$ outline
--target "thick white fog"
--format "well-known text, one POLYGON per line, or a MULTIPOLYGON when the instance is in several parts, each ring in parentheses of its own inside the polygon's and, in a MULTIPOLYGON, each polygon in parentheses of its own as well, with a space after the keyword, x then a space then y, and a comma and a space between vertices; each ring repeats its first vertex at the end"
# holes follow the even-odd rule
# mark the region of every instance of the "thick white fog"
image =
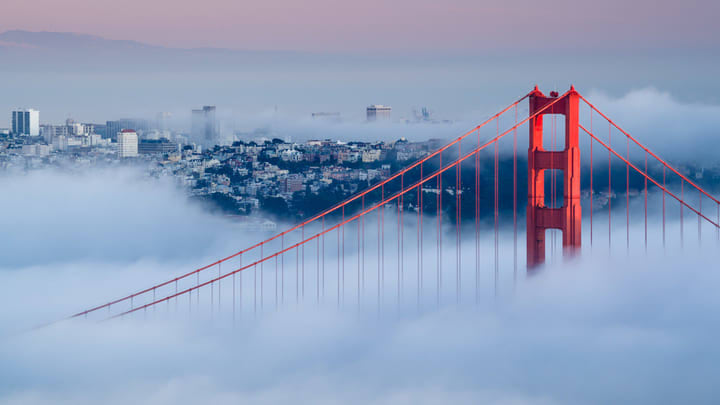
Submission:
MULTIPOLYGON (((689 160, 711 165, 716 161, 714 150, 720 147, 720 141, 716 128, 720 127, 720 107, 717 103, 703 102, 683 102, 676 95, 654 87, 644 87, 613 95, 596 88, 578 89, 587 99, 619 126, 662 157, 680 162, 689 160), (698 151, 697 144, 706 146, 698 151)), ((242 112, 227 110, 221 111, 221 121, 228 136, 226 141, 230 142, 233 130, 243 131, 247 134, 260 130, 253 135, 245 135, 246 140, 251 140, 253 136, 289 138, 293 141, 301 142, 311 139, 339 139, 345 141, 359 140, 368 142, 381 141, 391 142, 401 138, 419 142, 434 138, 450 140, 472 129, 525 94, 530 88, 511 93, 480 110, 448 116, 439 111, 437 118, 452 118, 451 122, 421 123, 385 122, 365 123, 358 117, 347 117, 337 122, 313 119, 305 115, 268 110, 261 114, 246 115, 242 112)), ((605 141, 608 130, 607 121, 594 112, 592 130, 598 136, 605 141)), ((501 132, 514 125, 514 112, 511 110, 501 118, 501 132)), ((585 128, 590 129, 590 109, 582 102, 580 118, 585 128)), ((527 146, 526 125, 519 129, 519 143, 521 150, 527 146)), ((481 131, 484 139, 495 135, 495 127, 493 122, 481 131)), ((519 120, 527 116, 527 105, 523 102, 518 108, 519 120)), ((624 142, 624 136, 616 129, 612 130, 616 141, 624 142)), ((398 112, 398 116, 413 120, 411 112, 398 112)), ((509 151, 510 141, 500 144, 504 150, 509 151)), ((550 115, 546 120, 546 131, 549 135, 550 115)), ((179 120, 176 125, 188 125, 179 120)), ((588 138, 581 130, 581 138, 588 138)))
MULTIPOLYGON (((256 403, 496 403, 500 404, 603 403, 713 403, 717 393, 713 377, 720 354, 715 345, 718 330, 715 324, 718 249, 714 233, 707 232, 702 247, 688 240, 681 251, 672 236, 665 252, 658 247, 659 225, 651 223, 652 244, 648 253, 625 253, 622 228, 615 237, 618 243, 609 259, 598 242, 575 261, 549 260, 553 264, 529 277, 521 269, 514 288, 502 288, 495 299, 487 264, 484 268, 481 305, 475 305, 470 293, 459 307, 448 297, 440 307, 407 305, 401 312, 393 311, 393 287, 387 288, 388 312, 360 311, 350 304, 338 311, 334 305, 288 305, 277 311, 268 308, 255 318, 247 308, 243 319, 234 325, 227 317, 141 316, 107 322, 81 321, 66 322, 26 333, 24 329, 172 277, 242 248, 253 241, 226 220, 210 216, 191 204, 170 184, 142 178, 137 172, 104 172, 78 174, 44 172, 0 179, 3 191, 2 265, 0 271, 3 340, 0 349, 0 402, 14 404, 75 403, 235 403, 244 401, 256 403)), ((510 234, 503 232, 500 269, 504 287, 512 281, 510 234)), ((454 240, 451 228, 446 230, 444 259, 449 277, 454 273, 454 240)), ((428 303, 433 303, 434 264, 428 251, 428 303)), ((472 257, 474 232, 467 230, 463 250, 472 257)), ((633 225, 633 233, 641 234, 643 225, 633 225)), ((348 269, 357 258, 348 252, 348 269)), ((388 281, 396 273, 389 262, 388 281)), ((412 281, 408 281, 408 295, 413 293, 412 281)), ((464 280, 471 290, 472 278, 464 280)), ((389 224, 396 219, 388 212, 389 224)))
MULTIPOLYGON (((669 92, 652 87, 648 87, 628 92, 620 97, 612 97, 601 91, 593 90, 585 94, 589 101, 624 129, 662 157, 679 161, 691 161, 714 165, 718 162, 716 150, 720 145, 720 139, 717 128, 720 127, 720 105, 713 103, 693 103, 681 102, 669 92)), ((607 123, 597 120, 596 131, 601 135, 607 133, 607 123)))

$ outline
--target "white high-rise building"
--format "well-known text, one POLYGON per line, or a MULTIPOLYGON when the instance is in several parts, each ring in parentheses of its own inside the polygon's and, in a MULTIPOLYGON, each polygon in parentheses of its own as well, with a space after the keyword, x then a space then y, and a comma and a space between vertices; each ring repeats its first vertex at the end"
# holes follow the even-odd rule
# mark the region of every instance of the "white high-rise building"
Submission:
POLYGON ((137 133, 133 130, 124 129, 117 134, 117 143, 118 157, 122 158, 133 157, 138 157, 138 137, 137 133))
POLYGON ((97 134, 91 134, 87 136, 89 146, 98 146, 102 144, 103 140, 101 136, 97 134))
POLYGON ((40 136, 39 114, 39 110, 29 109, 20 109, 12 111, 12 133, 16 135, 36 136, 40 136))
POLYGON ((41 125, 40 130, 40 135, 44 138, 46 142, 51 143, 55 140, 54 139, 60 136, 64 136, 66 137, 71 136, 67 126, 63 125, 45 125, 41 125))
POLYGON ((385 120, 389 120, 391 115, 391 107, 382 105, 369 105, 366 111, 367 117, 367 121, 385 120))
POLYGON ((34 144, 30 145, 22 145, 22 154, 26 156, 40 156, 38 157, 48 156, 50 152, 50 146, 41 144, 34 144))
POLYGON ((192 125, 191 134, 194 141, 202 143, 209 146, 215 145, 218 141, 218 135, 219 133, 216 118, 216 106, 204 106, 202 109, 192 110, 192 125))

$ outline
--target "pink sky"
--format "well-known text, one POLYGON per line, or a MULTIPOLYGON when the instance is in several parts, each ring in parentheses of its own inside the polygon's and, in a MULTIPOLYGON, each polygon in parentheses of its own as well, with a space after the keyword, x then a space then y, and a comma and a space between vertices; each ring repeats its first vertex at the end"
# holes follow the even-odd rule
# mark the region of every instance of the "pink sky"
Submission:
POLYGON ((182 47, 209 46, 248 49, 274 49, 327 51, 475 49, 544 44, 561 47, 707 46, 717 44, 720 31, 715 22, 720 14, 720 3, 716 0, 543 0, 488 1, 484 0, 375 0, 351 1, 329 0, 258 0, 254 1, 220 0, 187 1, 181 0, 6 0, 0 18, 0 31, 14 29, 87 33, 114 39, 131 39, 149 43, 182 47))

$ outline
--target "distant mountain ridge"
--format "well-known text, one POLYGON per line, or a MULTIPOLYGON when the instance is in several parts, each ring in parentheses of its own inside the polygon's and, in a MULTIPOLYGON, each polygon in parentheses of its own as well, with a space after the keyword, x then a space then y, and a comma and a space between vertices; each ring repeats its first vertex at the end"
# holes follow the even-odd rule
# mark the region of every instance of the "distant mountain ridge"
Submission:
POLYGON ((11 49, 62 50, 87 51, 146 51, 166 53, 238 54, 249 55, 294 55, 307 54, 308 52, 281 50, 248 50, 212 47, 201 47, 185 48, 154 45, 132 40, 114 40, 95 35, 66 32, 10 30, 0 33, 0 48, 11 49))
POLYGON ((237 71, 241 69, 261 66, 265 69, 292 64, 298 65, 320 63, 329 60, 334 60, 336 56, 292 51, 243 50, 223 48, 178 48, 153 45, 131 40, 113 40, 94 35, 62 32, 12 30, 0 33, 0 72, 43 71, 101 72, 134 70, 139 71, 237 71))
POLYGON ((164 47, 151 45, 131 40, 113 40, 104 38, 99 36, 66 32, 50 32, 46 31, 36 32, 20 30, 11 30, 0 33, 0 46, 26 48, 55 49, 98 49, 131 50, 139 50, 160 49, 164 47))

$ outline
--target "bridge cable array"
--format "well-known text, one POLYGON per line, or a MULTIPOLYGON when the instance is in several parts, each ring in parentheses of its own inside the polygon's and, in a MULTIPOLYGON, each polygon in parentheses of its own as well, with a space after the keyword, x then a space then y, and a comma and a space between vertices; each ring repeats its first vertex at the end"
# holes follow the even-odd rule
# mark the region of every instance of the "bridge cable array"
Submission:
MULTIPOLYGON (((334 233, 336 240, 336 305, 341 308, 346 302, 346 227, 353 225, 351 253, 356 255, 355 293, 358 307, 364 305, 363 297, 367 296, 366 271, 366 241, 365 222, 374 211, 377 215, 377 310, 383 306, 386 287, 386 206, 397 208, 389 213, 395 216, 396 278, 396 304, 399 308, 405 300, 403 287, 406 283, 406 251, 411 245, 406 244, 405 231, 407 219, 414 220, 417 233, 415 263, 416 301, 419 308, 427 283, 425 271, 426 215, 426 193, 435 193, 435 304, 440 305, 443 290, 443 270, 446 264, 443 260, 443 175, 454 174, 455 268, 455 297, 459 304, 462 298, 463 264, 463 191, 470 185, 462 181, 462 164, 471 158, 474 165, 474 242, 475 252, 474 275, 475 303, 480 301, 481 263, 487 256, 481 254, 482 224, 482 202, 488 199, 482 195, 481 154, 489 151, 492 155, 492 221, 494 238, 492 268, 493 290, 497 295, 500 276, 500 232, 501 206, 505 205, 501 197, 500 165, 501 155, 499 141, 512 132, 512 185, 513 285, 517 275, 518 200, 517 129, 543 114, 555 112, 555 105, 575 89, 571 89, 522 119, 518 118, 518 105, 534 93, 528 93, 468 132, 397 172, 287 230, 217 261, 156 285, 74 314, 70 318, 85 317, 106 309, 104 318, 112 319, 155 308, 164 303, 169 310, 171 300, 177 309, 179 297, 188 296, 188 310, 192 312, 193 298, 198 312, 201 306, 200 289, 210 288, 210 313, 222 311, 222 281, 232 281, 232 319, 236 320, 236 312, 243 313, 243 273, 253 269, 252 290, 252 313, 264 312, 265 264, 271 259, 274 267, 274 309, 286 303, 286 256, 295 251, 295 302, 304 302, 306 286, 306 248, 313 241, 314 263, 310 274, 314 273, 315 303, 320 304, 326 297, 326 239, 334 233), (483 142, 480 131, 495 120, 494 136, 483 142), (510 127, 501 131, 500 120, 508 112, 515 113, 510 127), (223 274, 221 266, 236 257, 240 264, 223 274), (456 159, 443 163, 443 153, 457 147, 456 159), (416 215, 406 218, 405 210, 411 206, 417 211, 416 215), (474 134, 478 143, 462 149, 462 140, 474 142, 474 134), (178 282, 187 283, 195 275, 193 284, 179 288, 178 282), (290 234, 300 232, 300 240, 293 241, 290 234), (432 158, 438 161, 434 171, 432 158), (340 217, 335 224, 331 217, 340 217), (250 258, 243 265, 243 256, 250 258), (210 278, 202 282, 201 275, 210 278), (306 228, 312 232, 306 237, 306 228), (272 250, 278 242, 279 248, 272 250)), ((597 206, 594 154, 594 142, 608 150, 608 179, 607 199, 608 221, 608 247, 612 247, 613 158, 625 164, 626 248, 630 249, 630 215, 631 173, 642 175, 644 210, 644 244, 647 252, 648 238, 648 184, 652 185, 662 192, 662 241, 665 246, 666 212, 666 194, 680 204, 681 244, 685 208, 698 216, 698 239, 701 239, 703 222, 714 227, 720 239, 720 202, 687 177, 659 157, 622 129, 583 97, 578 96, 590 109, 589 130, 582 123, 577 126, 590 138, 589 213, 589 239, 592 247, 594 230, 594 210, 597 206), (608 136, 605 142, 594 131, 594 115, 598 115, 608 122, 608 136), (626 136, 624 156, 612 147, 613 130, 626 136), (656 179, 649 171, 648 160, 651 156, 662 169, 662 180, 656 179), (642 168, 631 160, 631 145, 639 147, 643 153, 642 168), (680 177, 680 193, 672 191, 667 181, 668 172, 680 177), (715 204, 717 219, 702 208, 702 199, 708 199, 715 204), (685 199, 686 184, 698 192, 698 204, 685 199)), ((551 166, 551 185, 550 208, 558 209, 555 167, 551 166)), ((551 150, 555 149, 556 123, 554 117, 551 123, 551 150)))

